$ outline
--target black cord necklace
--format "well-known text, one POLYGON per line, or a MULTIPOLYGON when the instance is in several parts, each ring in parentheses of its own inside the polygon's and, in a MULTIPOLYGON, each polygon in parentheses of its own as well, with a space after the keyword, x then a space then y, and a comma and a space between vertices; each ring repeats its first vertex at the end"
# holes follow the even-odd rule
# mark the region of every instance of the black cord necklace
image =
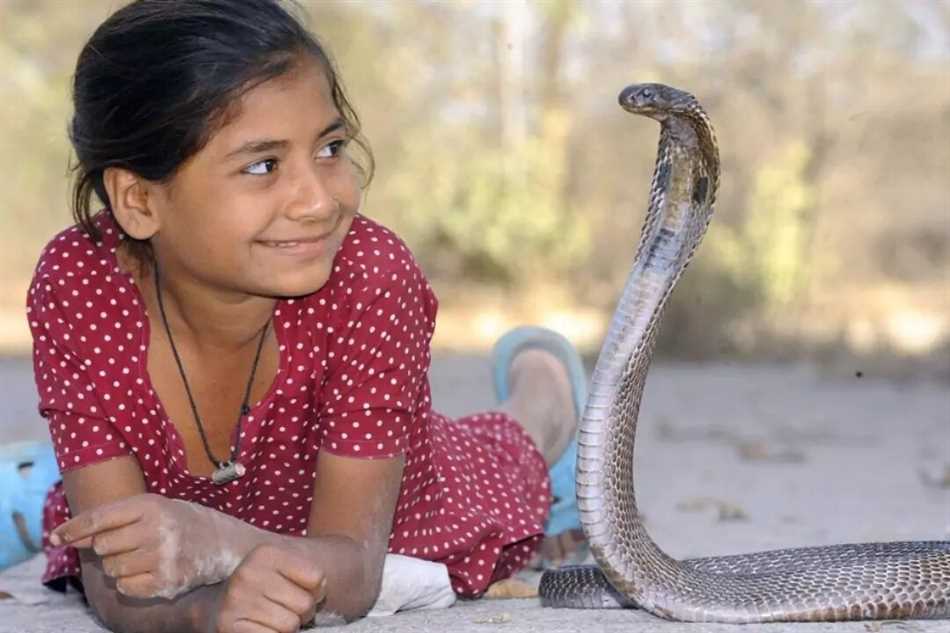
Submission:
POLYGON ((212 482, 218 485, 223 485, 231 482, 243 476, 246 471, 245 466, 236 460, 239 450, 241 426, 243 419, 250 411, 248 401, 268 327, 269 321, 263 326, 237 421, 237 432, 234 446, 227 461, 218 460, 212 453, 191 391, 188 383, 183 365, 173 339, 164 308, 158 267, 155 263, 155 282, 158 305, 162 320, 194 417, 207 457, 216 467, 212 474, 212 482))

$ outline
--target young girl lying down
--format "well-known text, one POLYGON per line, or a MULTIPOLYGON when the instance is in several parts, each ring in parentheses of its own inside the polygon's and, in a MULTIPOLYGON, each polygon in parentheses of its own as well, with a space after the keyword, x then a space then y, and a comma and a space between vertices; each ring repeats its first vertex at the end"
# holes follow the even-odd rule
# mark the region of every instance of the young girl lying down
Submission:
POLYGON ((322 614, 361 617, 376 601, 386 552, 445 563, 456 594, 475 598, 525 565, 548 534, 556 549, 577 519, 573 502, 573 434, 585 382, 576 353, 562 337, 541 328, 518 328, 498 341, 493 362, 500 403, 491 411, 452 421, 432 410, 427 375, 438 301, 400 237, 363 214, 361 201, 373 165, 354 113, 324 47, 276 0, 138 0, 115 12, 94 33, 77 60, 70 136, 77 156, 73 225, 52 239, 41 255, 28 298, 41 411, 47 419, 62 479, 48 495, 44 515, 45 583, 81 587, 99 618, 114 631, 294 631, 322 614), (566 481, 552 516, 552 478, 566 481))

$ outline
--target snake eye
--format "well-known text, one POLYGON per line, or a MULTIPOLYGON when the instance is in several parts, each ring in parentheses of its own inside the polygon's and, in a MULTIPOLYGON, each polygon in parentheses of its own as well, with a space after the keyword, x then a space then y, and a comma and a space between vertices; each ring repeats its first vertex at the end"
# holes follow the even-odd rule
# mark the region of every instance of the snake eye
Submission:
POLYGON ((644 99, 651 99, 654 95, 653 89, 647 88, 643 88, 640 92, 639 96, 644 99))

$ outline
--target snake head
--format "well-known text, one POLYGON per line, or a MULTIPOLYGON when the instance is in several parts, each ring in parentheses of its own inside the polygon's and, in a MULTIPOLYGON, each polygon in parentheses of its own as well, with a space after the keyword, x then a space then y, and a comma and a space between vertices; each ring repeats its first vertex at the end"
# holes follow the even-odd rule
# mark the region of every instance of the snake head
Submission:
POLYGON ((663 84, 653 83, 632 84, 623 89, 618 98, 619 103, 624 110, 662 121, 669 115, 682 112, 688 108, 690 104, 696 101, 692 95, 686 92, 663 84))

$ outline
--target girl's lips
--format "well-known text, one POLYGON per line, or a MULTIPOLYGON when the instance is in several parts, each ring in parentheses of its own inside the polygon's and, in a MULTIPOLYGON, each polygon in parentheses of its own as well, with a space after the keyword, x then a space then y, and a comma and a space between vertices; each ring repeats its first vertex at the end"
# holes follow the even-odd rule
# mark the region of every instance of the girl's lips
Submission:
POLYGON ((322 254, 326 249, 332 235, 332 232, 321 236, 295 239, 291 240, 263 240, 258 243, 281 254, 306 256, 322 254))
POLYGON ((289 239, 271 240, 267 239, 259 240, 258 243, 277 254, 284 255, 306 257, 320 257, 328 255, 333 256, 343 240, 337 237, 343 218, 339 217, 331 229, 320 235, 298 236, 289 239))
POLYGON ((284 241, 264 241, 263 243, 268 246, 279 248, 290 248, 295 247, 301 244, 308 244, 317 242, 326 238, 315 238, 313 239, 290 240, 284 241))

